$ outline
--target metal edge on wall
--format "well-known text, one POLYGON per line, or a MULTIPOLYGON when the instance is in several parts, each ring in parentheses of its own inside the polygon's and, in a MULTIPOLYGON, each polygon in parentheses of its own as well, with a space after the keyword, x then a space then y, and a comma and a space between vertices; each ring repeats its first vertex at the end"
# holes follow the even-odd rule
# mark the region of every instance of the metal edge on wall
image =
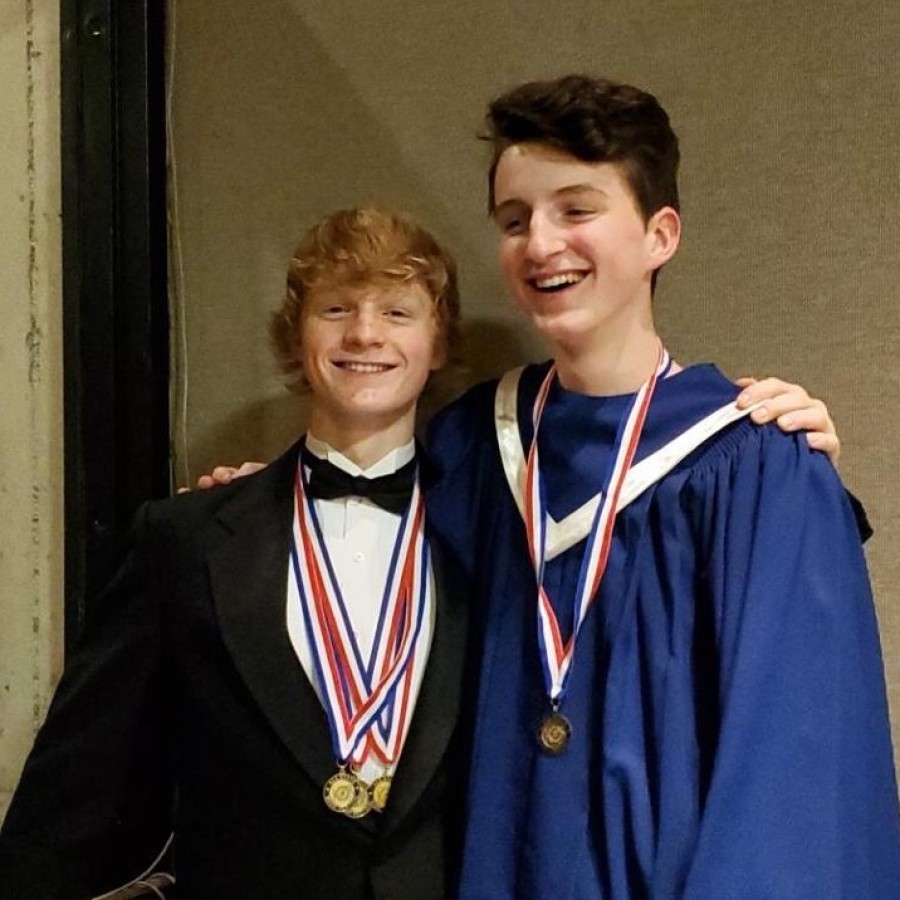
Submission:
POLYGON ((168 390, 168 339, 165 160, 164 3, 158 0, 61 0, 61 112, 62 158, 65 493, 65 646, 68 651, 80 635, 91 601, 111 575, 121 553, 132 514, 142 500, 166 495, 170 488, 168 390))

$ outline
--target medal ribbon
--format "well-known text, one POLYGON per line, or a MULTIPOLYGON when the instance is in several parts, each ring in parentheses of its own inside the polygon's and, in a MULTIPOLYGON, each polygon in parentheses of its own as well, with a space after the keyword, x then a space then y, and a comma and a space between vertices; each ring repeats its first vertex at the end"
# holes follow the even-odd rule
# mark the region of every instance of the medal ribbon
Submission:
POLYGON ((424 500, 416 479, 410 505, 400 520, 381 603, 372 652, 366 662, 356 640, 315 511, 313 499, 307 492, 304 468, 299 463, 295 489, 294 540, 291 553, 293 572, 336 757, 343 765, 352 760, 356 765, 373 752, 382 764, 389 765, 397 758, 411 714, 409 699, 417 647, 422 628, 427 595, 428 546, 424 534, 424 500))
POLYGON ((533 435, 526 463, 524 507, 524 517, 530 557, 535 571, 538 591, 538 638, 546 691, 555 708, 563 699, 573 659, 578 632, 599 590, 609 557, 619 495, 637 449, 651 400, 658 380, 669 368, 671 358, 660 343, 656 365, 650 377, 640 388, 621 418, 607 471, 601 489, 601 497, 587 538, 574 599, 574 611, 572 633, 567 641, 563 641, 557 617, 543 584, 548 513, 539 465, 538 430, 544 407, 556 373, 556 365, 552 366, 539 389, 533 409, 533 435))

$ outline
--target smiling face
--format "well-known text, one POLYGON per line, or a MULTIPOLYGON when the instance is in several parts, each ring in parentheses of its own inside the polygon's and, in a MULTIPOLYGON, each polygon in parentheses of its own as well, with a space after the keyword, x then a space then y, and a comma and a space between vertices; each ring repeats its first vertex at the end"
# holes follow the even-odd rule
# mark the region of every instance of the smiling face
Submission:
POLYGON ((646 343, 649 334, 655 346, 651 310, 651 275, 676 251, 681 227, 677 213, 670 206, 659 210, 645 222, 626 178, 617 164, 583 162, 555 148, 534 142, 510 145, 499 158, 493 183, 494 217, 500 231, 499 260, 510 293, 535 326, 552 344, 555 352, 578 353, 615 345, 624 354, 635 341, 646 343))
POLYGON ((434 300, 421 284, 413 281, 356 286, 343 284, 322 285, 312 290, 304 302, 300 333, 303 374, 312 392, 311 432, 338 449, 365 436, 375 436, 388 450, 409 441, 413 437, 416 405, 431 372, 442 365, 442 355, 436 348, 438 331, 434 300))

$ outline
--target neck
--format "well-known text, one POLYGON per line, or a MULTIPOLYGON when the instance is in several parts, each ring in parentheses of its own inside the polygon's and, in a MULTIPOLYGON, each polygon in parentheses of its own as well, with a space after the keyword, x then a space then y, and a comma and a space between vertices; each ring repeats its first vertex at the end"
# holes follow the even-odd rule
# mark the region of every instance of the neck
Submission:
POLYGON ((625 333, 610 331, 595 335, 585 342, 554 347, 554 356, 561 385, 567 390, 597 396, 631 393, 638 390, 654 370, 659 352, 659 338, 655 331, 652 320, 633 323, 625 333))
POLYGON ((375 425, 336 423, 332 417, 319 413, 314 409, 310 417, 309 430, 316 438, 328 444, 364 470, 375 464, 390 452, 408 444, 414 438, 414 413, 399 420, 387 424, 375 425))

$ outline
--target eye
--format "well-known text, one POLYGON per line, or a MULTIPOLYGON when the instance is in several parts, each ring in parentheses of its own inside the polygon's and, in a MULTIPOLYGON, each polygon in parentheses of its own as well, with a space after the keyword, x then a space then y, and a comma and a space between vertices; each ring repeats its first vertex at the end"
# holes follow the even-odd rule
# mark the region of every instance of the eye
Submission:
POLYGON ((339 318, 346 314, 348 310, 348 307, 342 304, 333 303, 320 308, 319 313, 323 317, 329 319, 339 318))
POLYGON ((524 204, 512 201, 505 201, 493 210, 493 221, 503 236, 516 236, 524 234, 528 228, 531 212, 524 204))
POLYGON ((565 208, 563 212, 565 218, 571 220, 577 221, 589 218, 596 213, 595 209, 587 206, 579 205, 573 205, 565 208))
POLYGON ((414 316, 411 310, 401 307, 393 307, 387 310, 386 315, 388 319, 401 321, 410 319, 414 316))
POLYGON ((514 236, 524 233, 525 227, 525 220, 519 216, 506 216, 498 219, 496 224, 503 235, 514 236))

